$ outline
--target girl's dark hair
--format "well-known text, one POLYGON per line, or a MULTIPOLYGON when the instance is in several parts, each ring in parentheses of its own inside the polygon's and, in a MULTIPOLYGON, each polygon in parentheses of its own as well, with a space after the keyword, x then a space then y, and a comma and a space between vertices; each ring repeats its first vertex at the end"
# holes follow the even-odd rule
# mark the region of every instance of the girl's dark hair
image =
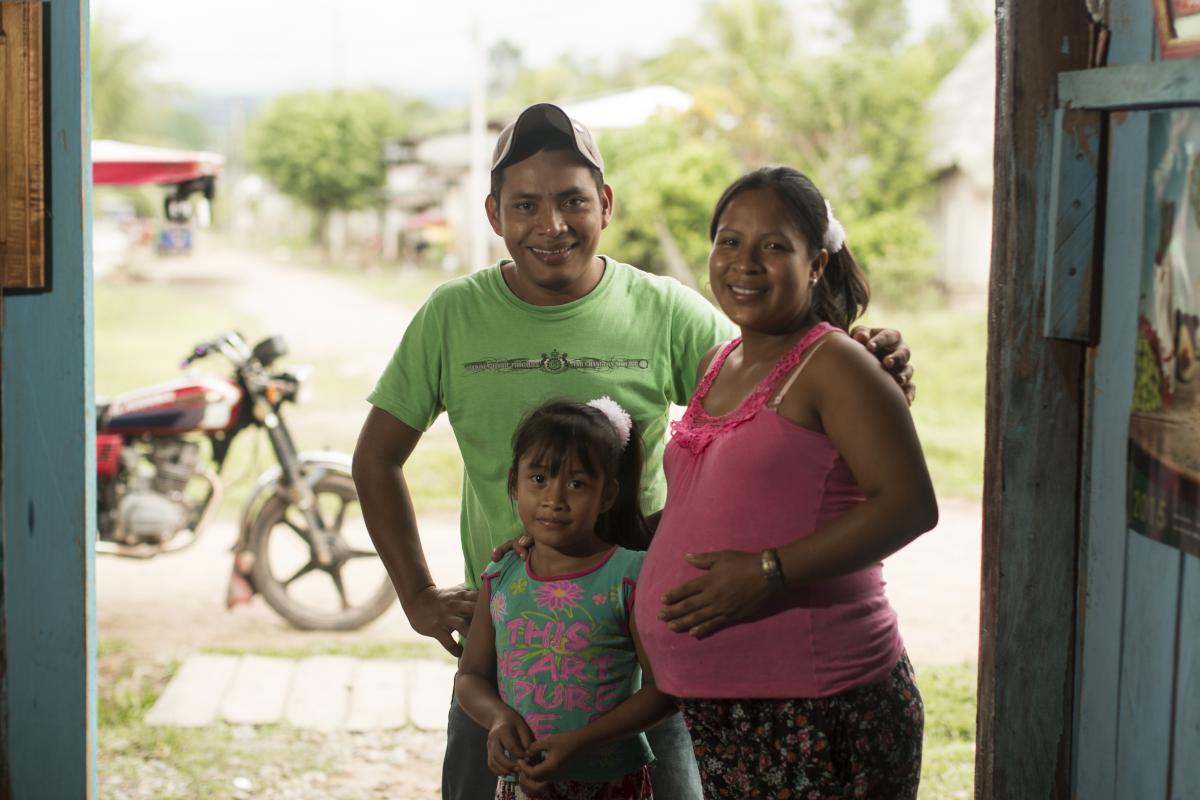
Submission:
POLYGON ((554 476, 571 460, 600 480, 615 479, 619 485, 617 497, 612 506, 598 517, 595 532, 604 542, 636 550, 646 550, 651 536, 640 506, 640 493, 644 451, 639 431, 635 422, 628 442, 623 448, 616 430, 602 411, 583 403, 565 400, 553 400, 542 405, 526 415, 513 436, 513 457, 508 480, 509 495, 515 495, 519 461, 529 453, 554 476))
MULTIPOLYGON (((822 247, 828 227, 828 214, 824 197, 809 178, 795 169, 784 166, 759 168, 740 177, 725 190, 715 206, 710 225, 710 242, 715 239, 720 218, 735 197, 745 191, 763 189, 772 191, 779 199, 795 225, 810 244, 810 258, 814 258, 822 247)), ((844 243, 838 253, 831 253, 821 279, 813 289, 812 305, 815 316, 844 330, 865 311, 869 301, 870 291, 865 274, 855 261, 848 246, 844 243)))

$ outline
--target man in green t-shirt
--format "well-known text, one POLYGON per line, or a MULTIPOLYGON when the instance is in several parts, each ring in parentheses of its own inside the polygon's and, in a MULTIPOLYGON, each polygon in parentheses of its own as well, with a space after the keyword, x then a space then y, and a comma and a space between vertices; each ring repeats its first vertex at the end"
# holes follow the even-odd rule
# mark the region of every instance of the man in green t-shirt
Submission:
MULTIPOLYGON (((506 492, 511 436, 523 414, 552 396, 585 401, 608 394, 628 409, 641 428, 647 451, 643 503, 646 511, 660 509, 665 492, 661 466, 669 404, 685 404, 695 386, 698 363, 709 349, 736 334, 733 325, 701 296, 671 279, 655 276, 597 253, 600 235, 612 217, 614 192, 603 180, 603 161, 589 131, 554 105, 538 104, 526 109, 499 137, 492 162, 492 186, 485 208, 493 229, 503 238, 511 259, 439 287, 416 314, 368 401, 372 404, 354 454, 354 476, 368 529, 389 572, 413 630, 437 640, 454 656, 462 652, 452 633, 466 634, 472 616, 480 573, 492 558, 492 549, 520 534, 519 520, 506 492), (464 586, 436 587, 426 563, 402 468, 422 435, 442 411, 447 412, 464 460, 461 537, 466 566, 464 586)), ((491 798, 496 779, 487 770, 486 733, 451 702, 442 796, 448 800, 491 798)), ((649 733, 658 760, 651 773, 657 796, 673 800, 700 800, 701 791, 687 733, 677 716, 649 733)), ((909 380, 908 354, 895 331, 859 332, 903 385, 909 380)))

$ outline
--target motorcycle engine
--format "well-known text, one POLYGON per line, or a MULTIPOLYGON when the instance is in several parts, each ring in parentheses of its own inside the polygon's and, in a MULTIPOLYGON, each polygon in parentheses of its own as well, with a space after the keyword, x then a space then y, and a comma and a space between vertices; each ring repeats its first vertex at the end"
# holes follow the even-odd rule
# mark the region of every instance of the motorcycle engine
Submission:
POLYGON ((177 439, 159 439, 152 442, 148 451, 142 452, 142 457, 153 469, 135 469, 128 490, 117 504, 119 539, 127 544, 161 544, 189 525, 195 504, 185 492, 188 483, 198 472, 200 460, 199 446, 194 442, 177 439))
POLYGON ((133 491, 122 498, 118 506, 118 518, 123 540, 128 544, 145 543, 159 544, 163 542, 186 525, 188 514, 187 509, 181 504, 150 491, 133 491))

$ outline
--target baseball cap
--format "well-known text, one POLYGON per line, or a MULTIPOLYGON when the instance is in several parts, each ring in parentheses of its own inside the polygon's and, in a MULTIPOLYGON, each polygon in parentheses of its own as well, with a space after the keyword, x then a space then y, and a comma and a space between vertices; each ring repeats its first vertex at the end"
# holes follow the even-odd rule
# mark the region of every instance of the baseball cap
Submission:
POLYGON ((525 145, 549 134, 565 135, 572 144, 573 148, 584 161, 603 172, 605 163, 591 134, 585 126, 569 117, 560 107, 549 103, 540 103, 528 107, 499 134, 493 153, 491 171, 495 172, 511 163, 513 156, 520 152, 527 152, 525 145))

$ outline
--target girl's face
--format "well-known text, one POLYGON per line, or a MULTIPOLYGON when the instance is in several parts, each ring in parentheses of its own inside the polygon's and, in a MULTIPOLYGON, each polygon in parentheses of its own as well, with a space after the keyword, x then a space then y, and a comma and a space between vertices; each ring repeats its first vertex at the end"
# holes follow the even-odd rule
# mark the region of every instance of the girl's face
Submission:
POLYGON ((564 459, 557 474, 551 474, 550 465, 541 463, 536 455, 528 455, 519 459, 514 494, 518 513, 525 531, 532 537, 537 545, 544 545, 566 554, 595 547, 595 525, 599 515, 611 507, 617 496, 617 483, 595 475, 585 469, 573 458, 564 459))
POLYGON ((710 281, 714 295, 729 318, 743 330, 766 334, 786 334, 812 324, 811 303, 814 280, 819 278, 828 260, 828 253, 823 248, 812 258, 809 242, 794 223, 776 194, 769 189, 744 190, 733 198, 720 216, 709 259, 710 281))

